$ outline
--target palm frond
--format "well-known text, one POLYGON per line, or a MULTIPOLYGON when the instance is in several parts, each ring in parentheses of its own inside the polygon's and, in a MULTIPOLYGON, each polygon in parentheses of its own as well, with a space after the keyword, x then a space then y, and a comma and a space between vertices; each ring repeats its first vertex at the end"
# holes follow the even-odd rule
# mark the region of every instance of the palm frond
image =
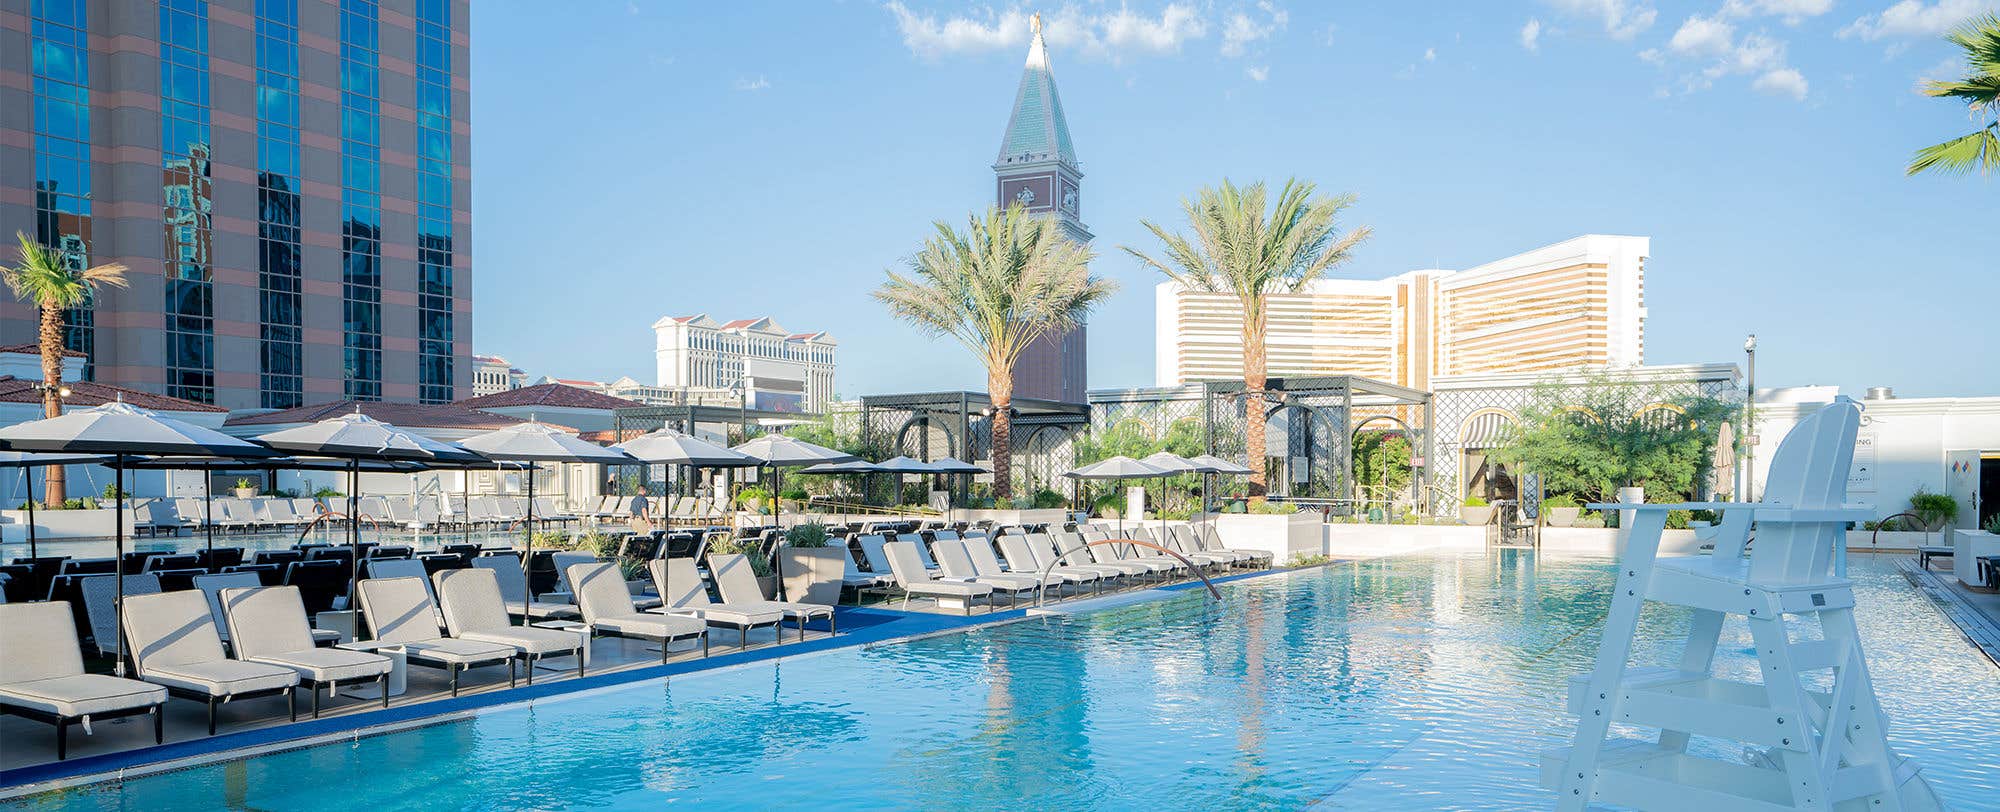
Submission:
POLYGON ((1917 150, 1905 171, 1910 175, 1932 170, 1948 174, 1965 174, 1977 170, 1983 175, 2000 170, 2000 14, 1986 13, 1972 17, 1950 31, 1944 38, 1964 51, 1969 76, 1959 80, 1930 80, 1922 83, 1920 90, 1928 96, 1965 102, 1972 119, 1984 124, 1972 133, 1917 150))
POLYGON ((1262 311, 1264 296, 1295 291, 1351 258, 1352 250, 1371 235, 1365 226, 1342 233, 1336 222, 1340 213, 1354 204, 1353 195, 1317 196, 1314 184, 1289 179, 1272 200, 1263 182, 1238 186, 1225 178, 1220 187, 1204 188, 1182 205, 1192 239, 1149 222, 1142 222, 1164 248, 1158 257, 1128 246, 1121 246, 1129 255, 1192 291, 1232 294, 1241 302, 1246 319, 1255 319, 1262 311))
POLYGON ((1918 150, 1905 172, 1910 175, 1933 170, 1949 174, 1966 174, 1976 169, 1983 175, 2000 169, 2000 127, 1990 126, 1979 131, 1918 150))
POLYGON ((98 286, 126 287, 125 265, 109 263, 79 270, 73 268, 69 258, 61 251, 41 244, 24 232, 17 232, 20 265, 0 269, 9 288, 18 299, 32 302, 45 309, 67 309, 87 304, 98 286))

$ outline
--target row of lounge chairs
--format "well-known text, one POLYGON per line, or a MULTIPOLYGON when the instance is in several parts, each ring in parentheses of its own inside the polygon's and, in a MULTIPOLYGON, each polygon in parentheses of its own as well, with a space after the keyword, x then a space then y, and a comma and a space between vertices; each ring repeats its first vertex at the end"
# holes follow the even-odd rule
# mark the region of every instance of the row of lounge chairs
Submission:
MULTIPOLYGON (((223 532, 254 532, 301 529, 316 522, 338 525, 346 521, 349 506, 345 498, 219 497, 208 500, 186 497, 135 500, 133 505, 134 529, 141 534, 213 529, 223 532)), ((468 500, 456 494, 443 497, 365 496, 356 499, 356 514, 364 524, 380 527, 396 527, 420 531, 469 526, 507 526, 528 519, 529 499, 516 496, 473 496, 468 500)), ((566 523, 597 514, 564 509, 552 497, 535 497, 533 504, 536 522, 566 523)))
MULTIPOLYGON (((648 518, 675 526, 697 526, 722 522, 731 512, 708 497, 675 496, 648 497, 648 518)), ((576 514, 602 520, 621 520, 631 515, 632 496, 607 495, 585 499, 585 506, 578 509, 576 514)))

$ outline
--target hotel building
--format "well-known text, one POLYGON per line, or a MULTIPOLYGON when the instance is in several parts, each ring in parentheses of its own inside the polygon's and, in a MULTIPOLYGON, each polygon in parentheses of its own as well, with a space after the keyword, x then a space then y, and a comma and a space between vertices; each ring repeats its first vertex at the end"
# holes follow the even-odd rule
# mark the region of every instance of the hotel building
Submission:
MULTIPOLYGON (((1355 375, 1428 391, 1432 377, 1604 367, 1628 367, 1643 364, 1644 324, 1643 274, 1650 241, 1645 237, 1586 235, 1461 271, 1418 270, 1379 280, 1321 279, 1295 294, 1272 295, 1268 300, 1267 373, 1272 377, 1355 375)), ((1242 379, 1242 310, 1232 295, 1191 292, 1170 281, 1156 286, 1156 380, 1161 387, 1206 380, 1242 379)))
POLYGON ((470 359, 473 369, 470 397, 478 397, 521 388, 527 385, 528 377, 524 371, 511 365, 507 359, 498 356, 472 355, 470 359))
MULTIPOLYGON (((343 399, 448 402, 471 393, 470 332, 468 2, 464 0, 3 0, 0 14, 0 233, 24 232, 64 253, 78 267, 117 261, 128 267, 129 288, 101 290, 92 304, 65 313, 66 343, 83 354, 86 378, 227 408, 282 408, 343 399)), ((0 296, 0 344, 35 340, 37 315, 34 305, 0 296)))
POLYGON ((663 318, 655 322, 657 383, 661 387, 695 390, 740 390, 749 409, 820 413, 833 402, 837 343, 825 332, 791 333, 767 318, 737 320, 724 323, 703 315, 663 318))

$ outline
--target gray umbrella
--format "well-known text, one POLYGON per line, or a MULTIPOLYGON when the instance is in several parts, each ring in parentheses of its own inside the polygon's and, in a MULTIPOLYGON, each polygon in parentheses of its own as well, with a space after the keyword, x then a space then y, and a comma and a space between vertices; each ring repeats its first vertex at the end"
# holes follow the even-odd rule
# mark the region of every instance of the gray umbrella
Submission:
POLYGON ((802 469, 797 473, 810 474, 863 474, 878 473, 882 471, 875 463, 857 459, 853 461, 836 463, 824 463, 813 465, 802 469))
MULTIPOLYGON (((1204 471, 1204 467, 1190 460, 1166 451, 1159 451, 1140 460, 1170 474, 1191 473, 1199 473, 1204 471)), ((1159 509, 1161 524, 1162 539, 1164 540, 1166 532, 1166 519, 1165 514, 1167 490, 1164 475, 1161 482, 1159 509)))
POLYGON ((758 460, 671 428, 662 428, 610 447, 646 463, 681 465, 694 469, 707 468, 747 467, 760 464, 758 460))
POLYGON ((48 453, 35 453, 12 451, 0 451, 0 467, 21 468, 26 493, 27 515, 27 539, 30 546, 30 558, 38 557, 34 486, 31 472, 33 468, 54 465, 101 463, 110 459, 104 455, 48 453))
MULTIPOLYGON (((808 466, 820 464, 857 461, 859 457, 776 433, 767 434, 734 447, 733 450, 757 459, 764 465, 772 469, 772 485, 771 492, 774 522, 782 527, 782 512, 780 500, 783 468, 808 466)), ((781 571, 778 580, 780 600, 786 595, 781 571)), ((778 557, 774 547, 773 558, 775 564, 778 557)))
MULTIPOLYGON (((466 449, 492 460, 525 463, 527 486, 526 546, 522 561, 524 580, 532 580, 534 527, 535 475, 539 462, 568 462, 618 465, 639 462, 625 452, 604 447, 581 439, 560 429, 532 420, 465 439, 458 443, 466 449)), ((530 587, 524 597, 523 623, 528 623, 528 606, 534 595, 530 587)))
POLYGON ((903 483, 902 474, 934 474, 943 472, 937 465, 905 456, 897 456, 876 464, 877 469, 883 472, 897 474, 896 483, 897 504, 901 504, 903 483))
MULTIPOLYGON (((20 423, 0 430, 0 450, 67 453, 101 453, 112 457, 115 499, 114 532, 117 559, 113 617, 122 618, 125 496, 123 473, 127 462, 136 455, 183 456, 223 455, 250 458, 274 457, 280 454, 263 446, 141 409, 121 401, 69 412, 56 417, 20 423)), ((124 625, 121 620, 113 649, 115 674, 122 676, 126 673, 123 655, 124 625)))
MULTIPOLYGON (((1066 472, 1062 475, 1081 480, 1085 479, 1098 480, 1122 480, 1130 478, 1148 478, 1166 476, 1169 472, 1147 463, 1124 456, 1116 456, 1066 472)), ((1123 512, 1119 513, 1119 527, 1122 535, 1123 512)))
POLYGON ((1249 468, 1209 454, 1204 454, 1189 458, 1189 462, 1200 466, 1200 471, 1203 475, 1202 480, 1203 491, 1201 511, 1205 516, 1209 503, 1209 482, 1211 474, 1234 475, 1248 475, 1252 473, 1249 468))

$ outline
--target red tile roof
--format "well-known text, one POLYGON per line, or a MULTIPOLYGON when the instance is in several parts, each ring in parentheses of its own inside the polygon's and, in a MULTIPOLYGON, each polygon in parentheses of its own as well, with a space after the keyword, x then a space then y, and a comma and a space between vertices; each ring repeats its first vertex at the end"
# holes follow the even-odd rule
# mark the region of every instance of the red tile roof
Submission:
MULTIPOLYGON (((84 381, 68 382, 71 393, 63 402, 68 406, 91 407, 118 400, 149 410, 183 412, 225 412, 229 410, 216 406, 123 387, 84 381)), ((35 388, 40 381, 0 375, 0 402, 40 404, 43 399, 42 393, 35 388)))
POLYGON ((527 421, 456 404, 422 404, 379 402, 340 401, 330 403, 305 406, 271 412, 233 416, 225 422, 225 426, 309 423, 359 411, 370 418, 399 427, 410 428, 445 428, 487 430, 502 428, 527 421))
MULTIPOLYGON (((13 353, 40 356, 40 345, 36 343, 25 343, 0 346, 0 354, 13 353)), ((65 348, 63 352, 64 357, 87 358, 85 353, 73 349, 65 348)))
POLYGON ((539 406, 590 409, 614 409, 640 407, 641 403, 561 383, 545 383, 461 400, 456 403, 469 407, 487 409, 508 407, 539 406))
POLYGON ((758 321, 758 319, 738 319, 723 324, 720 329, 732 329, 746 327, 758 321))

